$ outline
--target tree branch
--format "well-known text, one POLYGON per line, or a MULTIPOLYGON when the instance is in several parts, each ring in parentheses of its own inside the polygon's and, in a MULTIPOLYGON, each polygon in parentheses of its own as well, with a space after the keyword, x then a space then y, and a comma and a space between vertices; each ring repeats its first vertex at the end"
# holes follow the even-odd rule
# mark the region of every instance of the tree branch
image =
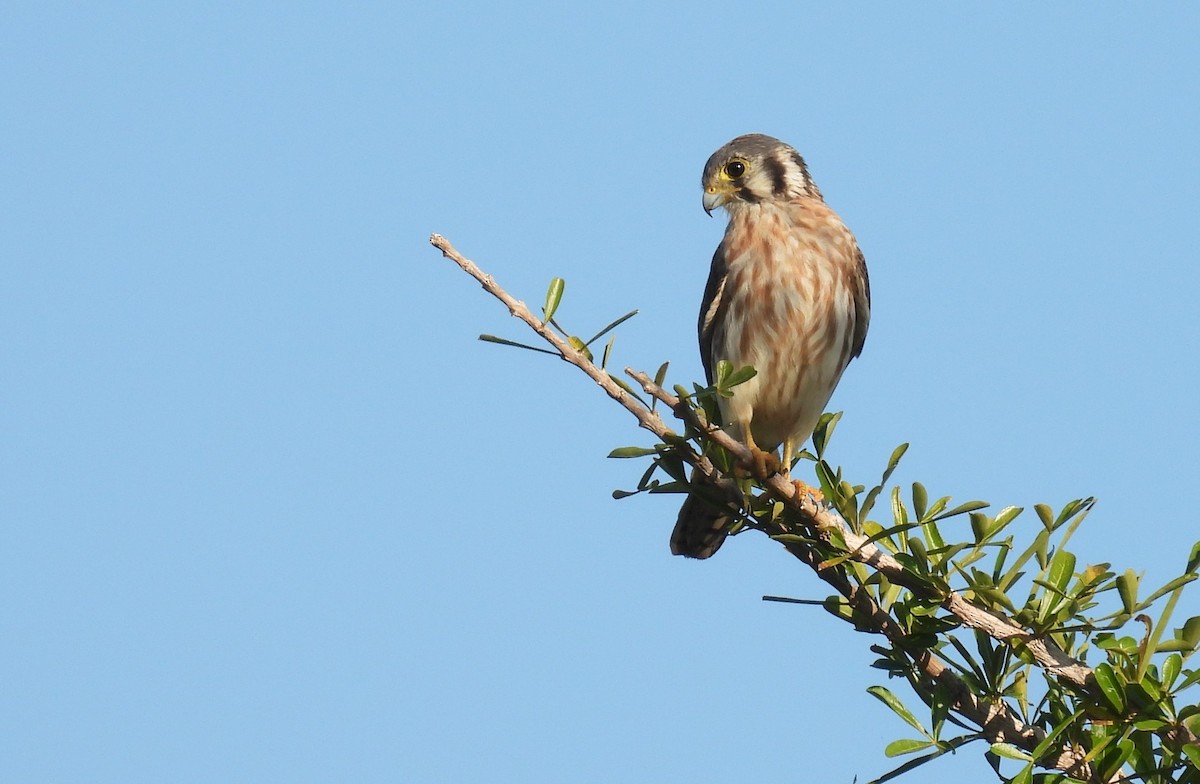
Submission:
POLYGON ((474 263, 457 252, 449 241, 439 233, 430 236, 430 243, 481 284, 484 289, 506 305, 511 315, 521 320, 557 350, 562 359, 582 370, 609 395, 637 418, 642 427, 660 435, 664 432, 670 432, 656 412, 650 411, 619 385, 612 376, 589 360, 587 355, 573 347, 550 328, 547 322, 537 319, 525 303, 512 297, 474 263))
MULTIPOLYGON (((814 502, 807 494, 800 496, 793 483, 782 474, 775 474, 761 482, 773 497, 791 506, 822 540, 829 541, 835 531, 852 553, 852 559, 871 567, 885 576, 893 583, 903 586, 922 598, 939 600, 943 607, 966 626, 983 631, 998 640, 1023 642, 1042 669, 1080 688, 1087 687, 1092 674, 1090 668, 1067 655, 1049 640, 1037 636, 997 613, 971 604, 955 591, 940 595, 913 577, 897 560, 870 541, 868 537, 851 530, 835 512, 814 502)), ((713 428, 696 413, 691 413, 699 421, 700 429, 715 443, 730 452, 746 467, 754 467, 753 458, 748 448, 723 430, 713 428)), ((627 373, 637 380, 646 392, 676 411, 686 407, 679 398, 656 385, 646 374, 626 369, 627 373)), ((779 533, 791 533, 782 529, 779 533)))
MULTIPOLYGON (((787 477, 778 473, 760 480, 769 495, 794 510, 806 532, 831 545, 836 537, 844 542, 852 560, 867 566, 921 598, 936 601, 963 625, 981 631, 995 639, 1007 642, 1019 641, 1045 671, 1077 688, 1090 689, 1094 681, 1091 669, 1065 653, 1050 640, 1033 634, 995 611, 973 605, 955 591, 940 592, 912 576, 895 558, 852 529, 835 512, 816 503, 809 494, 801 494, 787 477)), ((639 426, 678 448, 680 456, 703 476, 714 481, 723 475, 708 459, 688 445, 658 415, 625 391, 615 379, 537 318, 524 303, 512 297, 477 266, 457 252, 446 238, 434 233, 429 242, 480 283, 483 288, 506 305, 511 315, 525 323, 556 350, 563 359, 581 370, 637 419, 639 426)), ((979 727, 992 742, 1005 741, 1031 752, 1046 733, 1023 722, 1004 701, 978 698, 946 664, 929 650, 906 653, 925 677, 945 685, 954 696, 953 710, 979 727)), ((890 639, 901 651, 907 632, 865 591, 851 582, 839 569, 821 568, 821 557, 811 546, 784 541, 785 548, 843 596, 874 631, 890 639)), ((668 406, 677 416, 735 457, 744 467, 753 469, 755 463, 749 449, 724 431, 711 425, 690 405, 658 386, 645 374, 626 368, 625 372, 638 382, 645 392, 668 406)), ((1064 747, 1054 758, 1039 760, 1037 764, 1087 777, 1082 752, 1064 747)), ((770 534, 794 533, 779 520, 770 534)))

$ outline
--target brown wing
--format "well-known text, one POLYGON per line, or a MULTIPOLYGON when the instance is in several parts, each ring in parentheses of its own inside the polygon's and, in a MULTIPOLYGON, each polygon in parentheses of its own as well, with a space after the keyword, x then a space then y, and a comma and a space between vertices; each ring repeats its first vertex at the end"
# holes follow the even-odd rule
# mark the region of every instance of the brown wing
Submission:
MULTIPOLYGON (((727 536, 730 522, 739 505, 728 498, 722 504, 690 493, 684 500, 671 536, 670 545, 672 554, 701 559, 707 558, 717 551, 727 536)), ((713 342, 715 327, 725 315, 728 300, 723 296, 727 270, 724 239, 714 253, 700 309, 698 323, 699 347, 708 385, 713 383, 716 362, 713 356, 713 342)), ((708 493, 716 493, 715 488, 709 488, 708 493)))
POLYGON ((857 256, 855 269, 850 282, 853 289, 854 316, 852 348, 850 358, 856 358, 861 354, 865 341, 870 319, 870 286, 868 273, 864 255, 861 250, 856 248, 857 256))
POLYGON ((727 272, 725 248, 726 243, 723 239, 715 251, 711 264, 710 271, 700 309, 698 323, 698 330, 700 353, 708 385, 713 383, 716 362, 713 356, 713 337, 716 324, 725 316, 727 298, 723 297, 723 293, 727 272))

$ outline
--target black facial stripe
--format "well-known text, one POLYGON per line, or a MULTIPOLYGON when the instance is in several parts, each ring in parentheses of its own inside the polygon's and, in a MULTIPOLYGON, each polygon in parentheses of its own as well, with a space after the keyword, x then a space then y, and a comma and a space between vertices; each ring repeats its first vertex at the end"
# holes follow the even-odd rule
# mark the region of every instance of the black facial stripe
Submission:
POLYGON ((787 185, 785 175, 785 167, 782 161, 774 156, 763 159, 763 165, 772 183, 772 191, 775 196, 784 196, 787 192, 787 185))
POLYGON ((737 190, 738 197, 747 202, 752 204, 760 202, 761 198, 755 194, 747 187, 742 187, 737 190))

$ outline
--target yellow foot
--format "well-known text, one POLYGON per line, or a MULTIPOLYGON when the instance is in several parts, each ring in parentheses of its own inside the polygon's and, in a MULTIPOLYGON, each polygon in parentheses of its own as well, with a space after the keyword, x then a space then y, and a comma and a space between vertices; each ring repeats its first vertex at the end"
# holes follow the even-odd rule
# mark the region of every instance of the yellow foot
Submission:
POLYGON ((748 469, 739 464, 734 467, 734 476, 740 479, 748 478, 765 479, 776 474, 780 471, 780 462, 778 456, 771 452, 766 452, 755 447, 750 447, 753 462, 752 467, 748 469))
POLYGON ((800 480, 792 480, 794 486, 797 492, 797 497, 802 499, 806 496, 811 496, 816 503, 821 503, 825 500, 823 495, 820 490, 807 484, 800 480))
POLYGON ((755 447, 751 447, 751 452, 754 459, 754 463, 757 475, 760 479, 764 479, 777 473, 780 471, 781 465, 779 458, 774 452, 768 452, 755 447))

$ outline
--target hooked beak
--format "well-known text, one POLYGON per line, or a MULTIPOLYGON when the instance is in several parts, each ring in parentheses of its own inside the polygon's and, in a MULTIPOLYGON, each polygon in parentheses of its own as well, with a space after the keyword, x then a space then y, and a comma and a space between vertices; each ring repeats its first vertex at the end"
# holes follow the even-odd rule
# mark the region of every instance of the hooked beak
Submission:
POLYGON ((708 186, 703 195, 702 201, 705 212, 711 216, 713 210, 725 205, 732 200, 733 194, 733 190, 720 189, 716 186, 708 186))

